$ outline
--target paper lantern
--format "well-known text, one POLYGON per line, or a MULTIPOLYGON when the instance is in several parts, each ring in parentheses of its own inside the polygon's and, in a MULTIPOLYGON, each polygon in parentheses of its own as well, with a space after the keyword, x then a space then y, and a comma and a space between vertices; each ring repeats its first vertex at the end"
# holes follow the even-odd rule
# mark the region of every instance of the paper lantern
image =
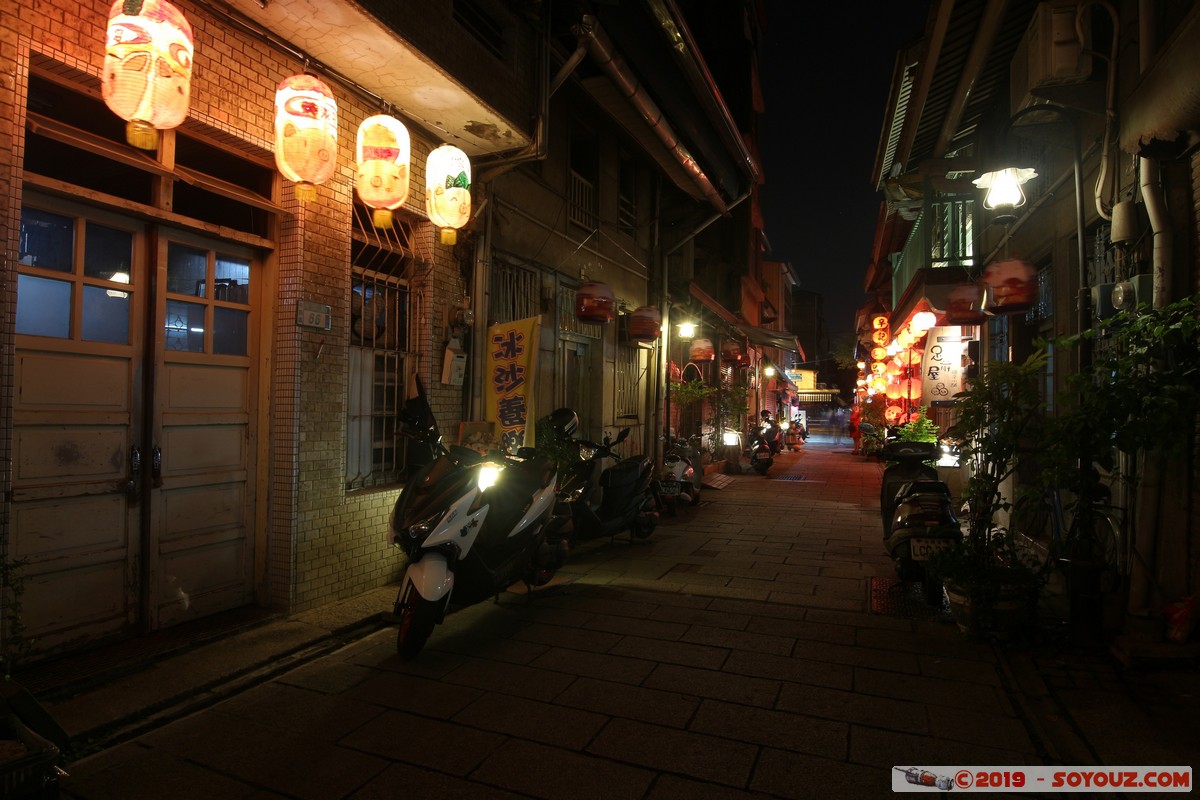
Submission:
POLYGON ((709 338, 697 338, 692 341, 689 351, 689 360, 694 361, 710 362, 715 360, 715 351, 713 343, 709 338))
POLYGON ((889 324, 888 316, 880 314, 882 315, 875 315, 872 320, 872 325, 875 330, 887 329, 889 324))
POLYGON ((897 334, 895 340, 898 345, 902 348, 908 348, 914 343, 915 338, 911 330, 907 328, 902 328, 897 334))
POLYGON ((887 329, 878 329, 873 332, 872 337, 872 341, 875 345, 886 346, 891 338, 887 329))
POLYGON ((948 294, 945 317, 947 325, 977 325, 986 321, 987 315, 984 310, 985 286, 981 283, 967 283, 956 285, 948 294))
POLYGON ((576 304, 575 309, 577 318, 583 322, 605 324, 611 321, 615 314, 615 300, 611 288, 605 283, 598 281, 590 281, 582 284, 576 292, 576 304))
POLYGON ((885 393, 888 398, 897 400, 903 397, 904 395, 903 387, 898 383, 889 383, 886 388, 885 393))
POLYGON ((724 341, 721 346, 721 358, 723 362, 738 364, 746 363, 748 358, 740 343, 736 341, 724 341))
POLYGON ((885 360, 887 356, 887 351, 885 347, 877 346, 871 349, 871 358, 875 361, 881 361, 885 360))
POLYGON ((337 104, 332 92, 323 82, 311 75, 299 74, 284 79, 277 87, 275 106, 275 157, 277 167, 284 177, 296 183, 295 189, 297 200, 310 201, 316 198, 316 186, 326 181, 333 175, 337 156, 337 104))
POLYGON ((682 372, 679 364, 674 361, 669 361, 668 370, 669 382, 678 383, 682 382, 682 372))
POLYGON ((1037 287, 1036 268, 1027 261, 1014 259, 990 264, 984 271, 983 280, 987 287, 986 311, 993 314, 1022 314, 1029 310, 1037 301, 1037 287))
POLYGON ((102 78, 102 96, 109 109, 127 122, 126 137, 128 143, 141 149, 152 150, 157 148, 158 130, 174 128, 183 122, 188 113, 194 49, 192 28, 181 12, 165 0, 117 0, 110 8, 106 36, 106 47, 102 78))
POLYGON ((373 225, 378 228, 391 228, 393 219, 392 210, 401 206, 407 200, 410 186, 410 138, 407 128, 398 120, 388 115, 375 115, 364 120, 358 128, 356 142, 356 188, 361 201, 373 210, 373 225))
POLYGON ((886 421, 891 424, 895 424, 900 418, 903 413, 899 406, 893 405, 888 405, 884 412, 884 416, 886 421))
MULTIPOLYGON (((462 227, 469 221, 471 213, 471 166, 468 158, 462 150, 450 145, 442 145, 430 152, 426 165, 426 208, 431 222, 440 228, 442 244, 456 244, 456 230, 462 227)), ((611 314, 605 322, 612 320, 611 314)))
POLYGON ((630 338, 637 341, 655 341, 661 333, 661 314, 658 308, 651 306, 644 306, 636 309, 629 315, 628 324, 628 333, 630 338))
POLYGON ((915 314, 911 323, 911 327, 914 333, 918 335, 924 335, 928 330, 936 325, 937 319, 936 315, 928 311, 922 311, 915 314))

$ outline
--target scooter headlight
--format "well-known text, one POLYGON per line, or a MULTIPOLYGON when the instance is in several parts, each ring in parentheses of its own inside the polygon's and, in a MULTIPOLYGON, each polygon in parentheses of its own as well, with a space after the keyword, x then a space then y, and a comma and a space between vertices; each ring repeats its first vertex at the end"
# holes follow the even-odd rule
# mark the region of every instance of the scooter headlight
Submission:
POLYGON ((477 481, 477 485, 480 491, 484 491, 497 482, 499 474, 503 469, 502 465, 491 462, 486 462, 481 465, 477 481))
POLYGON ((596 453, 596 448, 586 445, 579 445, 579 456, 581 460, 586 461, 593 459, 596 453))

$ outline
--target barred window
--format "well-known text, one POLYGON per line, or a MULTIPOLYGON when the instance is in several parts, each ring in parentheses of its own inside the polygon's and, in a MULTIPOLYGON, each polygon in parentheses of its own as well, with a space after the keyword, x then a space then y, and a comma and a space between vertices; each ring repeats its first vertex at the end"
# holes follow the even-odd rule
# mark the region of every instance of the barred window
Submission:
POLYGON ((617 347, 615 377, 615 414, 618 419, 640 418, 640 397, 639 389, 642 375, 641 364, 641 350, 635 346, 622 344, 617 347))
POLYGON ((404 359, 408 344, 409 294, 404 270, 410 259, 411 228, 397 217, 391 229, 377 230, 371 225, 369 211, 356 203, 352 243, 345 482, 346 488, 351 490, 400 483, 405 469, 405 442, 397 436, 396 417, 406 397, 404 359))

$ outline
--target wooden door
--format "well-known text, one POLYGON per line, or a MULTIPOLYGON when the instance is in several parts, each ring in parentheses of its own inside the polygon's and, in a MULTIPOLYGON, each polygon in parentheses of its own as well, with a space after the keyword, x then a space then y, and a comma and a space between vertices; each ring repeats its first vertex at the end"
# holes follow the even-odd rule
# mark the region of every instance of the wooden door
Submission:
POLYGON ((14 455, 9 557, 24 563, 23 619, 40 652, 75 649, 97 640, 132 635, 245 604, 252 601, 256 342, 252 302, 257 300, 258 261, 252 251, 55 199, 29 196, 22 211, 13 402, 14 455))

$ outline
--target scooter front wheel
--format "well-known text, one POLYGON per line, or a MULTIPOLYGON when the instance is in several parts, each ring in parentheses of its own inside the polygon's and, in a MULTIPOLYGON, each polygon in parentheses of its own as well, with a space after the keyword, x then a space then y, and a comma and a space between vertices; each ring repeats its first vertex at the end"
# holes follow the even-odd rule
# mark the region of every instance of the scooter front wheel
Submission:
POLYGON ((396 615, 399 619, 399 626, 397 636, 397 653, 406 661, 415 658, 423 648, 437 623, 440 613, 440 603, 423 598, 413 584, 409 582, 404 594, 396 604, 396 615))

